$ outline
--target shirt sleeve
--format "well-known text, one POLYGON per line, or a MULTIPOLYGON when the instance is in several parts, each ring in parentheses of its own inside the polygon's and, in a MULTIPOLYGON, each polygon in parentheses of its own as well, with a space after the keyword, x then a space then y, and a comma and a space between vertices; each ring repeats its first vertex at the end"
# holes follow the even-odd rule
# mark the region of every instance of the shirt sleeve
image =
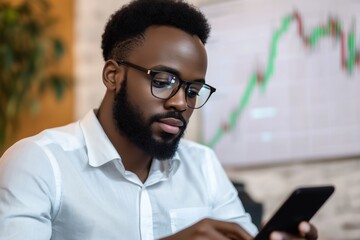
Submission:
POLYGON ((253 224, 250 216, 244 209, 243 205, 238 197, 238 193, 228 177, 213 151, 209 149, 208 156, 207 155, 208 160, 207 169, 206 169, 208 178, 207 180, 209 192, 210 196, 213 201, 212 204, 213 205, 212 210, 213 218, 220 220, 235 222, 237 223, 249 233, 250 235, 255 236, 258 231, 257 227, 253 224))
POLYGON ((4 239, 9 240, 21 240, 25 239, 32 240, 47 240, 51 238, 51 220, 54 213, 53 203, 55 202, 55 183, 54 176, 51 164, 46 154, 40 146, 35 143, 22 140, 13 146, 4 154, 0 160, 0 240, 4 239))

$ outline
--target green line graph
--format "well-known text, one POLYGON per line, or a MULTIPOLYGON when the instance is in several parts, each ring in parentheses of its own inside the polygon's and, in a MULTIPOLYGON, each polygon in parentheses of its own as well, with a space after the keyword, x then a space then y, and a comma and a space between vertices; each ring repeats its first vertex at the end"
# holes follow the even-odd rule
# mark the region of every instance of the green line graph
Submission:
POLYGON ((360 68, 360 50, 359 46, 356 46, 355 27, 355 23, 353 23, 352 29, 347 33, 345 33, 340 21, 333 17, 329 17, 327 24, 316 26, 308 35, 304 34, 303 23, 302 19, 299 13, 297 11, 292 14, 283 18, 280 26, 273 34, 271 39, 269 56, 268 60, 268 64, 264 72, 256 71, 252 73, 249 79, 244 93, 240 98, 238 105, 230 114, 227 121, 220 126, 208 142, 204 143, 213 148, 222 138, 227 132, 235 128, 237 122, 241 115, 247 107, 256 88, 258 86, 261 92, 265 91, 269 82, 275 71, 275 63, 277 59, 279 43, 281 38, 288 30, 290 25, 294 23, 297 24, 298 36, 306 47, 314 48, 322 38, 332 38, 336 43, 340 44, 341 51, 340 58, 340 68, 345 72, 352 74, 356 68, 360 68))

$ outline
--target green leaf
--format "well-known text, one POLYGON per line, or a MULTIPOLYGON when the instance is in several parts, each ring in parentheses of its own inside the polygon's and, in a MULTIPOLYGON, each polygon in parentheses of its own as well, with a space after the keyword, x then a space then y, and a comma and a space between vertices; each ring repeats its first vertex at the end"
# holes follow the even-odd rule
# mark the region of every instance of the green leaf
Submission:
POLYGON ((64 76, 51 74, 52 67, 56 67, 54 64, 64 55, 65 49, 62 40, 55 37, 48 32, 48 28, 56 21, 56 17, 50 16, 49 11, 51 6, 48 0, 23 0, 17 1, 17 6, 9 1, 5 2, 0 0, 0 85, 1 89, 0 94, 0 147, 6 142, 7 134, 12 134, 17 128, 19 121, 19 117, 22 109, 26 108, 36 114, 39 110, 40 106, 39 97, 45 90, 49 89, 53 92, 56 99, 61 99, 64 95, 66 90, 70 85, 68 79, 64 76), (38 90, 38 94, 34 96, 33 90, 38 90))
POLYGON ((54 76, 52 80, 52 85, 55 92, 55 93, 57 100, 59 100, 63 97, 65 90, 65 88, 64 79, 58 76, 54 76))
POLYGON ((53 39, 53 45, 54 49, 55 57, 57 60, 61 58, 64 54, 65 50, 64 52, 64 46, 62 42, 60 41, 62 40, 57 39, 53 39))

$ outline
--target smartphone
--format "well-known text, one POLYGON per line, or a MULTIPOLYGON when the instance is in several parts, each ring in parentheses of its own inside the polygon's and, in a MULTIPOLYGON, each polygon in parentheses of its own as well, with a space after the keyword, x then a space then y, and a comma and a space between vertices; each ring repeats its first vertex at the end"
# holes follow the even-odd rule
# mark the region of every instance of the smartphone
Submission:
POLYGON ((268 240, 270 233, 276 230, 283 231, 290 233, 294 235, 298 235, 298 226, 300 222, 305 221, 309 221, 316 213, 326 201, 332 194, 335 190, 334 186, 318 186, 316 187, 304 187, 298 188, 292 192, 292 193, 270 219, 263 227, 255 237, 254 240, 268 240))

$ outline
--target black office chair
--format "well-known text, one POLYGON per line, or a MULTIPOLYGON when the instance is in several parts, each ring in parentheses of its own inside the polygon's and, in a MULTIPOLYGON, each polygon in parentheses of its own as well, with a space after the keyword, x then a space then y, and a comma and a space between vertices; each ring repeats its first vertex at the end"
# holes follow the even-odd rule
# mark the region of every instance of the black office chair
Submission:
POLYGON ((243 204, 245 211, 249 213, 251 217, 254 224, 260 229, 261 227, 263 212, 263 205, 260 203, 254 201, 245 190, 245 186, 243 183, 237 182, 232 182, 238 192, 238 195, 243 204))

